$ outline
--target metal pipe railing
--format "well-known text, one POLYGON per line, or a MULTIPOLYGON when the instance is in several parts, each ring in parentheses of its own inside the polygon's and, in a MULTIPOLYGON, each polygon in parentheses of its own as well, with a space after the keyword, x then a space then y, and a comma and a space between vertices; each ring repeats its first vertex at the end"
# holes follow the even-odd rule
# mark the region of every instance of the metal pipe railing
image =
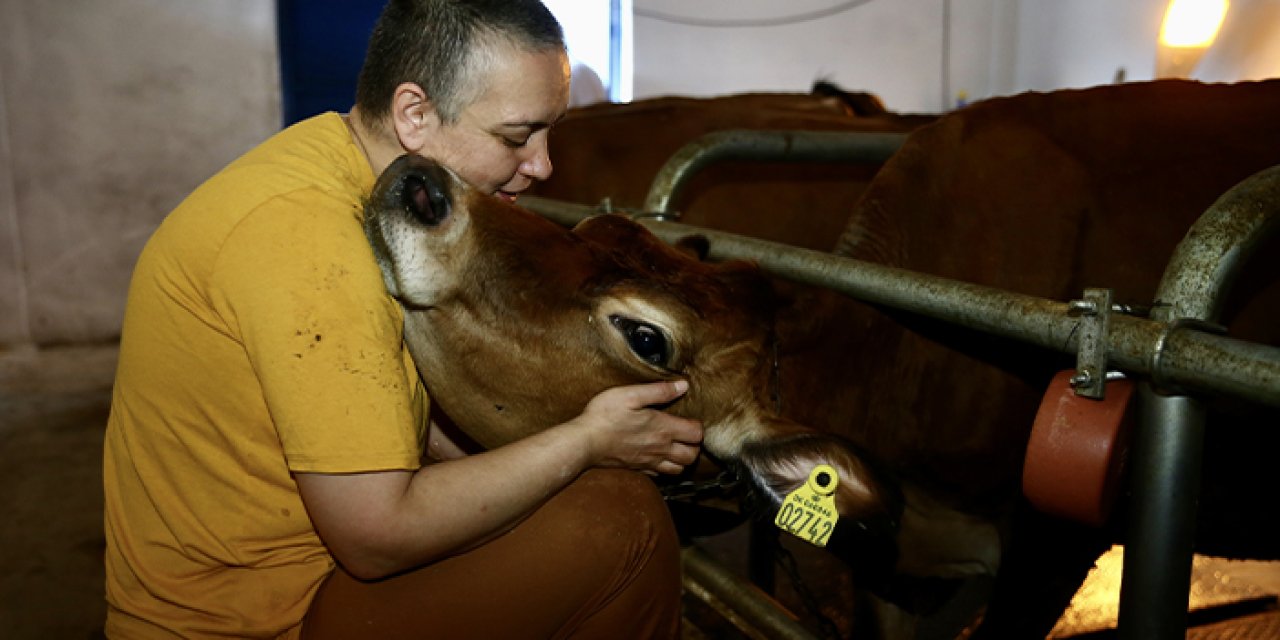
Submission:
POLYGON ((737 159, 768 161, 871 163, 883 163, 900 147, 906 137, 904 133, 728 130, 705 134, 678 150, 656 174, 643 206, 648 213, 670 215, 672 206, 692 176, 705 167, 716 162, 737 159))
MULTIPOLYGON (((1077 352, 1079 318, 1068 316, 1067 303, 1040 298, 758 239, 675 223, 643 219, 639 221, 667 243, 692 235, 701 235, 710 240, 710 259, 743 259, 755 261, 767 273, 805 284, 825 287, 867 302, 893 307, 1070 354, 1077 352)), ((1162 379, 1196 391, 1219 394, 1280 407, 1280 348, 1272 347, 1194 331, 1165 332, 1165 324, 1141 318, 1119 315, 1112 317, 1105 348, 1109 364, 1134 373, 1151 374, 1152 355, 1160 345, 1162 355, 1157 361, 1162 379)), ((521 198, 521 205, 569 227, 596 213, 592 207, 528 196, 521 198)))
MULTIPOLYGON (((1206 410, 1200 400, 1183 395, 1159 395, 1147 384, 1141 393, 1143 421, 1134 437, 1129 485, 1132 495, 1126 539, 1118 625, 1121 639, 1160 639, 1184 638, 1194 542, 1196 513, 1202 473, 1206 410)), ((1216 323, 1230 286, 1258 245, 1280 229, 1280 167, 1273 167, 1244 181, 1224 195, 1195 223, 1175 250, 1158 289, 1153 319, 1164 322, 1171 332, 1183 322, 1216 323)))
POLYGON ((787 615, 782 607, 752 584, 728 571, 695 544, 682 549, 683 582, 685 586, 693 596, 704 602, 746 635, 754 640, 817 640, 815 636, 793 618, 787 615))
MULTIPOLYGON (((1231 282, 1254 248, 1280 225, 1280 166, 1246 179, 1218 200, 1180 243, 1162 278, 1152 319, 1114 316, 1103 347, 1107 363, 1182 390, 1213 393, 1280 407, 1280 349, 1197 331, 1178 330, 1183 320, 1215 321, 1231 282)), ((1121 603, 1120 631, 1123 638, 1176 638, 1184 634, 1196 505, 1201 468, 1205 410, 1198 399, 1186 396, 1155 396, 1147 384, 1143 392, 1144 424, 1135 440, 1133 489, 1135 506, 1129 529, 1121 603)), ((754 259, 766 272, 802 283, 829 288, 864 301, 893 307, 1068 353, 1077 351, 1079 321, 1067 314, 1068 304, 734 235, 650 219, 641 221, 667 243, 695 234, 709 238, 711 259, 754 259)), ((902 144, 902 134, 834 134, 791 132, 724 132, 704 137, 675 154, 654 180, 646 202, 646 214, 671 214, 670 206, 692 175, 712 162, 729 159, 883 162, 902 144)), ((589 207, 528 197, 523 204, 562 224, 573 225, 595 212, 589 207)))

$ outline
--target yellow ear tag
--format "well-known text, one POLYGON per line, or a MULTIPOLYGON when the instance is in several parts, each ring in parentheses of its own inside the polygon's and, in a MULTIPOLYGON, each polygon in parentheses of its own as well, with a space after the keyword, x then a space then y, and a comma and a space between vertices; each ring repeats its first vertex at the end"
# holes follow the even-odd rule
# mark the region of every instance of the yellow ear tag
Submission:
POLYGON ((835 469, 829 465, 822 464, 816 466, 811 472, 806 484, 787 495, 775 519, 775 523, 779 528, 819 547, 825 547, 839 517, 833 496, 840 479, 835 469))

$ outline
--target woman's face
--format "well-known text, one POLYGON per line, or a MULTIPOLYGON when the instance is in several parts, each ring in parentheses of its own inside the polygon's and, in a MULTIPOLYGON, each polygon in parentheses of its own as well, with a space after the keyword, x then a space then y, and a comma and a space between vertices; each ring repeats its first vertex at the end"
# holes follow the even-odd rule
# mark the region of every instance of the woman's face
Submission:
POLYGON ((548 136, 551 125, 558 121, 566 111, 569 92, 569 67, 565 53, 556 49, 532 53, 509 45, 498 45, 501 50, 496 53, 486 76, 479 81, 484 85, 479 96, 466 107, 454 123, 441 125, 418 152, 445 165, 481 191, 511 200, 537 180, 545 180, 553 172, 548 149, 548 136))

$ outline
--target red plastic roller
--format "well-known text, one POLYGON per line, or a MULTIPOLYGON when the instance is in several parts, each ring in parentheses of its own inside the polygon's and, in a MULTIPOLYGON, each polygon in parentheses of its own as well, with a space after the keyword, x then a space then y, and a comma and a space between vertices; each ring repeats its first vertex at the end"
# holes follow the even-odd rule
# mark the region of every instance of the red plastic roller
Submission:
POLYGON ((1023 492, 1033 505, 1044 512, 1100 527, 1106 522, 1120 488, 1120 478, 1127 452, 1128 438, 1126 411, 1133 392, 1133 383, 1127 379, 1106 382, 1105 399, 1098 400, 1077 396, 1069 383, 1075 371, 1068 370, 1059 373, 1053 378, 1037 413, 1025 457, 1023 476, 1023 492))

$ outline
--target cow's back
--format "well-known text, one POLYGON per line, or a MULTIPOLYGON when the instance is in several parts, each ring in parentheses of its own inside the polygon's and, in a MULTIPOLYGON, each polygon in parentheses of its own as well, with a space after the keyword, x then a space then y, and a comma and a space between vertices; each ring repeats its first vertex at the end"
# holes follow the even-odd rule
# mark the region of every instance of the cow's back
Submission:
MULTIPOLYGON (((532 189, 531 194, 595 206, 607 198, 613 207, 641 209, 654 177, 670 157, 687 144, 708 133, 736 129, 871 132, 906 132, 932 121, 933 117, 877 112, 859 116, 841 98, 808 94, 756 93, 707 98, 662 97, 621 104, 601 104, 573 110, 554 129, 550 144, 554 170, 550 179, 532 189)), ((831 249, 855 203, 880 166, 876 164, 797 164, 736 161, 710 166, 691 180, 682 198, 672 204, 686 223, 822 250, 831 249)))

